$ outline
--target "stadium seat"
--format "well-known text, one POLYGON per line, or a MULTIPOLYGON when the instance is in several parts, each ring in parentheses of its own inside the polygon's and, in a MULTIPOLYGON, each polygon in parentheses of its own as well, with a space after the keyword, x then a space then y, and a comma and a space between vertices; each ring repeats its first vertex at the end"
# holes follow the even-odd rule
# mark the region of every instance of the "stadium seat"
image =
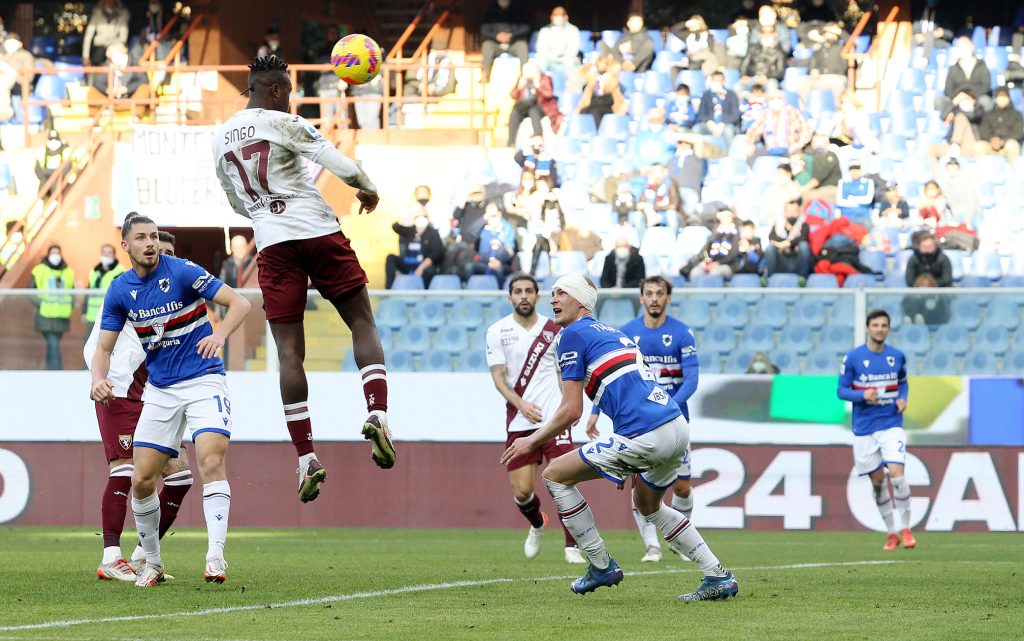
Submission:
POLYGON ((435 349, 433 350, 427 350, 421 357, 419 366, 416 371, 425 372, 448 372, 452 371, 452 357, 450 353, 444 350, 435 349))
POLYGON ((1013 376, 1024 377, 1024 350, 1016 350, 1006 354, 1004 357, 1001 373, 1008 376, 1013 376))
POLYGON ((674 86, 671 78, 668 74, 650 70, 643 74, 643 91, 648 94, 663 97, 674 91, 674 86))
POLYGON ((676 246, 676 233, 672 230, 666 227, 652 227, 646 231, 639 247, 640 253, 646 255, 670 255, 674 253, 676 246))
POLYGON ((729 288, 761 288, 761 283, 759 274, 742 273, 732 275, 729 284, 729 288))
POLYGON ((885 273, 886 271, 886 257, 885 253, 881 251, 862 249, 860 252, 860 259, 863 264, 876 272, 885 273))
POLYGON ((898 335, 893 339, 893 343, 899 345, 901 349, 905 352, 919 356, 926 354, 931 350, 931 341, 929 332, 927 327, 922 325, 904 325, 897 333, 898 335))
POLYGON ((649 110, 657 106, 658 97, 640 92, 636 92, 629 97, 629 103, 628 112, 631 119, 638 122, 645 120, 649 110))
POLYGON ((821 297, 815 296, 803 297, 794 304, 791 315, 793 323, 803 324, 812 327, 822 327, 825 323, 825 305, 821 297))
POLYGON ((966 252, 958 250, 944 250, 944 252, 950 260, 954 280, 958 281, 963 278, 965 272, 964 267, 966 252))
POLYGON ((997 359, 995 355, 986 351, 971 351, 964 358, 960 373, 964 375, 979 376, 998 374, 997 359))
POLYGON ((432 330, 440 328, 446 323, 446 316, 444 304, 440 300, 435 298, 422 300, 416 303, 413 309, 412 322, 432 330))
POLYGON ((986 324, 1003 327, 1011 331, 1017 329, 1021 323, 1021 310, 1017 302, 1006 297, 1000 296, 995 299, 992 304, 988 306, 985 320, 986 324))
POLYGON ((40 74, 32 95, 38 99, 55 101, 58 100, 64 100, 66 96, 65 80, 56 74, 40 74))
POLYGON ((430 333, 426 328, 418 325, 408 325, 401 330, 395 342, 396 349, 419 353, 429 349, 430 345, 430 333))
POLYGON ((600 179, 604 176, 604 170, 603 165, 599 160, 585 157, 578 160, 574 168, 572 176, 574 181, 586 184, 590 184, 600 179))
POLYGON ((715 324, 722 324, 734 328, 741 328, 746 326, 750 321, 749 308, 745 301, 735 296, 728 296, 717 307, 715 315, 715 324))
POLYGON ((711 312, 709 303, 705 300, 701 298, 686 298, 681 301, 673 302, 668 312, 673 316, 681 320, 689 326, 698 329, 703 329, 707 327, 711 324, 711 312))
POLYGON ((797 357, 794 353, 784 350, 778 349, 769 352, 769 359, 778 369, 780 374, 785 374, 790 375, 799 373, 799 365, 797 357))
POLYGON ((1000 257, 998 254, 990 252, 976 252, 972 258, 972 265, 969 274, 983 277, 996 282, 1002 278, 1002 270, 1000 257))
MULTIPOLYGON (((740 339, 740 345, 742 349, 746 349, 754 351, 763 351, 767 352, 775 347, 773 328, 767 324, 759 324, 748 325, 743 332, 740 339)), ((758 318, 759 321, 763 320, 758 318)))
POLYGON ((974 350, 982 350, 998 354, 1003 354, 1010 350, 1009 335, 1006 328, 996 325, 986 324, 979 327, 974 334, 974 350))
POLYGON ((384 298, 379 304, 375 316, 377 325, 390 330, 397 330, 407 325, 409 321, 406 302, 393 298, 384 298))
POLYGON ((497 278, 491 274, 479 274, 470 276, 467 282, 466 289, 482 291, 487 290, 495 290, 499 289, 499 284, 497 278))
POLYGON ((991 286, 992 282, 987 276, 975 274, 965 274, 957 285, 958 287, 965 288, 987 288, 991 286))
POLYGON ((754 161, 752 168, 752 173, 755 178, 760 179, 766 182, 771 182, 775 180, 775 176, 779 165, 787 160, 784 158, 773 156, 759 156, 754 161))
POLYGON ((414 371, 413 362, 413 356, 411 352, 404 350, 393 350, 386 354, 387 367, 389 372, 410 372, 414 371))
POLYGON ((775 273, 768 277, 768 288, 799 288, 799 277, 797 274, 785 273, 775 273))
MULTIPOLYGON (((11 102, 14 112, 14 116, 8 121, 10 124, 21 125, 25 123, 25 116, 23 104, 21 96, 11 96, 11 102)), ((28 124, 35 125, 42 125, 45 116, 44 107, 37 104, 32 104, 29 106, 28 119, 28 124)))
POLYGON ((704 72, 698 69, 694 70, 685 69, 680 71, 676 77, 676 85, 681 84, 686 84, 689 88, 691 97, 698 99, 703 95, 706 85, 706 78, 704 72))
POLYGON ((637 91, 637 82, 643 78, 633 71, 620 71, 619 78, 620 87, 625 97, 630 98, 637 95, 644 95, 643 93, 637 91))
POLYGON ((30 40, 26 49, 31 52, 33 56, 50 60, 56 59, 57 51, 57 37, 54 35, 36 35, 30 40))
POLYGON ((981 319, 978 308, 978 301, 972 297, 963 295, 953 297, 950 307, 951 313, 950 318, 950 322, 957 324, 972 330, 978 328, 981 323, 981 319))
POLYGON ((468 329, 479 328, 484 321, 484 312, 482 304, 479 300, 464 298, 458 298, 451 311, 451 317, 449 322, 454 326, 460 327, 468 329))
POLYGON ((1004 288, 1024 288, 1024 274, 1007 274, 1001 280, 1001 286, 1004 288))
POLYGON ((579 139, 566 136, 557 136, 552 151, 552 155, 558 163, 571 164, 584 155, 582 148, 582 143, 579 139))
POLYGON ((721 324, 716 324, 706 329, 702 336, 702 344, 698 346, 698 354, 705 350, 714 353, 729 353, 736 349, 736 335, 732 328, 721 324))
POLYGON ((457 371, 468 372, 488 372, 490 368, 487 364, 485 355, 482 349, 469 349, 461 354, 458 359, 457 371))
POLYGON ((457 275, 451 274, 437 274, 432 279, 428 289, 433 290, 441 290, 445 291, 462 290, 462 285, 461 280, 457 275))
POLYGON ((806 288, 823 289, 833 289, 838 288, 838 282, 836 276, 833 274, 823 274, 813 273, 808 276, 806 284, 806 288))
POLYGON ((723 277, 717 274, 697 274, 691 273, 689 280, 691 288, 723 288, 725 285, 723 277))
POLYGON ((922 95, 928 89, 924 70, 911 67, 905 67, 900 74, 898 88, 902 91, 911 94, 922 95))
POLYGON ((803 79, 808 75, 809 69, 805 66, 800 67, 790 66, 785 69, 781 87, 787 91, 795 91, 799 89, 803 79))
POLYGON ((959 356, 963 355, 968 351, 969 345, 969 337, 968 332, 964 327, 953 324, 947 324, 939 327, 935 336, 935 342, 937 346, 941 346, 941 351, 959 356))
POLYGON ((624 114, 607 114, 602 119, 599 127, 597 131, 598 137, 623 142, 630 138, 629 117, 624 114))
MULTIPOLYGON (((890 328, 894 330, 898 329, 903 323, 904 316, 902 307, 903 297, 899 295, 892 295, 872 296, 868 298, 867 305, 867 309, 880 308, 886 311, 890 316, 890 328)), ((846 312, 852 320, 853 310, 851 306, 846 312)))
POLYGON ((597 314, 597 318, 606 325, 618 327, 633 319, 637 316, 632 301, 624 298, 608 298, 599 304, 599 308, 597 314))
POLYGON ((884 287, 891 289, 907 288, 905 272, 892 272, 887 275, 884 280, 884 287))
POLYGON ((951 375, 957 373, 957 366, 955 357, 947 351, 936 350, 928 353, 925 358, 922 373, 926 375, 951 375))
POLYGON ((589 140, 596 135, 596 122, 594 118, 591 114, 576 114, 569 119, 566 135, 571 138, 582 140, 589 140))
POLYGON ((9 164, 4 160, 0 158, 0 191, 6 191, 9 189, 12 182, 12 176, 9 164))
POLYGON ((788 323, 788 316, 786 302, 775 296, 769 296, 758 302, 754 310, 754 317, 756 321, 772 327, 776 329, 780 329, 788 323))
POLYGON ((424 283, 422 277, 414 274, 397 274, 392 287, 393 290, 424 290, 424 283))
POLYGON ((701 374, 716 374, 721 373, 721 357, 719 353, 703 349, 698 351, 699 370, 701 374))
POLYGON ((707 227, 701 226, 687 226, 680 230, 676 239, 676 252, 681 260, 688 260, 702 250, 711 232, 707 227))
POLYGON ((779 347, 784 350, 803 355, 809 353, 813 347, 813 331, 809 325, 792 324, 783 328, 779 347))
POLYGON ((595 51, 595 46, 592 37, 592 32, 588 30, 579 29, 580 53, 585 54, 595 51))
POLYGON ((726 361, 723 373, 732 374, 746 373, 753 355, 752 351, 741 346, 740 348, 733 350, 726 355, 726 361))
POLYGON ((854 333, 851 327, 847 326, 830 324, 820 332, 817 351, 825 353, 838 354, 845 353, 853 347, 854 333))
POLYGON ((867 274, 853 274, 847 277, 843 285, 844 289, 871 288, 875 287, 877 283, 875 276, 867 274))
POLYGON ((506 300, 501 300, 500 303, 491 305, 487 308, 485 324, 484 327, 488 327, 502 318, 512 313, 513 311, 511 304, 506 300))
POLYGON ((453 325, 449 325, 438 330, 435 336, 434 345, 435 349, 447 351, 453 353, 460 353, 469 349, 469 343, 467 331, 464 327, 453 325))
POLYGON ((683 56, 680 51, 667 48, 657 52, 651 68, 660 73, 670 74, 674 72, 677 64, 681 62, 683 56))
POLYGON ((581 251, 560 251, 550 254, 551 266, 551 275, 559 277, 568 274, 587 274, 587 263, 586 254, 581 251))
POLYGON ((808 95, 805 109, 805 113, 813 117, 819 117, 825 114, 833 114, 836 110, 835 95, 830 89, 823 89, 821 90, 813 90, 808 95))
POLYGON ((837 375, 840 362, 835 353, 827 351, 818 351, 806 357, 801 372, 805 375, 837 375))
POLYGON ((617 41, 622 35, 622 30, 603 30, 600 34, 600 41, 609 47, 613 47, 617 41))

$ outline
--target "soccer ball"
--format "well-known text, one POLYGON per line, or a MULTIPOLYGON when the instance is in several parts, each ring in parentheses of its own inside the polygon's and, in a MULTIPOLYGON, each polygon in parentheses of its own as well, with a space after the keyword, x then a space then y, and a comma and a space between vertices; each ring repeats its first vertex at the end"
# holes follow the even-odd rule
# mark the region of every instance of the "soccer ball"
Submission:
POLYGON ((361 85, 373 80, 379 72, 382 62, 382 54, 379 46, 372 38, 361 34, 350 34, 340 39, 335 45, 332 51, 331 58, 334 73, 342 80, 351 85, 361 85))

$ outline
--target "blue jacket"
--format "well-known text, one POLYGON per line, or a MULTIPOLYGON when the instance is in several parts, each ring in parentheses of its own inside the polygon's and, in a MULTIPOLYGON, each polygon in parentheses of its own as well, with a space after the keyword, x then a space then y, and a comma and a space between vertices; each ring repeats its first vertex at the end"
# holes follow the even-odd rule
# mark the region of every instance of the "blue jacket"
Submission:
POLYGON ((709 121, 714 120, 714 114, 715 104, 720 102, 722 107, 721 121, 730 124, 737 124, 741 117, 738 98, 733 91, 726 89, 724 100, 720 98, 710 90, 705 92, 702 97, 697 112, 697 122, 702 123, 709 121))

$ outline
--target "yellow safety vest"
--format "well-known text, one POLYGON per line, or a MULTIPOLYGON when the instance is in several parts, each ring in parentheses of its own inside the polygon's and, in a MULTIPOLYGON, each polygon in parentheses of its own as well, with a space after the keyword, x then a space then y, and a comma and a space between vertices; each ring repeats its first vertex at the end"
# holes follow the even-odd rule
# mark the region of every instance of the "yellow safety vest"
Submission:
MULTIPOLYGON (((122 265, 116 264, 112 269, 104 273, 100 276, 101 272, 95 269, 90 273, 89 288, 99 289, 105 292, 109 287, 114 278, 127 271, 122 265)), ((104 296, 89 296, 87 300, 85 318, 87 322, 92 323, 96 322, 100 306, 104 300, 104 296)))
MULTIPOLYGON (((72 289, 74 285, 74 273, 70 268, 56 269, 45 263, 40 263, 35 266, 31 272, 37 289, 41 291, 60 289, 72 289)), ((61 318, 70 319, 72 312, 72 299, 71 295, 47 294, 39 296, 40 304, 38 312, 42 318, 61 318)))

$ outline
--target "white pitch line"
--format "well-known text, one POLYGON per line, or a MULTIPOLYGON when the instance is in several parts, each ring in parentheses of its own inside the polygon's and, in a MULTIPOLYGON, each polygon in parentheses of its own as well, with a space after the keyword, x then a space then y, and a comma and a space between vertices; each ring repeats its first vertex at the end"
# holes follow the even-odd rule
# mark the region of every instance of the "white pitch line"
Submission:
MULTIPOLYGON (((506 583, 571 580, 578 576, 559 576, 485 579, 417 585, 381 590, 303 599, 276 603, 221 607, 159 614, 130 615, 89 619, 79 619, 10 626, 0 626, 0 632, 46 629, 91 624, 202 616, 227 613, 308 606, 395 595, 441 590, 464 587, 478 587, 506 583)), ((904 562, 897 560, 877 560, 870 561, 804 563, 780 565, 737 567, 737 571, 756 570, 808 569, 830 567, 884 565, 904 562)), ((625 576, 643 576, 688 573, 696 571, 693 567, 664 570, 629 572, 625 576)))

